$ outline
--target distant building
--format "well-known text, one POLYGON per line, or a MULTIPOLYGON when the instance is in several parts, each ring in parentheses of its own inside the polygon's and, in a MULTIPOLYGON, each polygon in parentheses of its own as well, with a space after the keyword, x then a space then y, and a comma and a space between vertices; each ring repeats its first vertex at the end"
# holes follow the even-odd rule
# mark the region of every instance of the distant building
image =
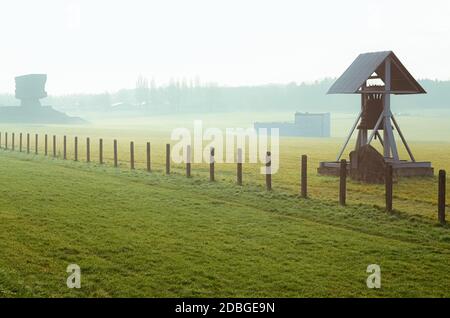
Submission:
POLYGON ((269 129, 274 128, 278 128, 280 136, 312 137, 330 137, 330 113, 304 113, 297 112, 295 115, 295 119, 294 123, 290 122, 279 122, 255 123, 254 126, 257 131, 260 128, 265 128, 269 129))

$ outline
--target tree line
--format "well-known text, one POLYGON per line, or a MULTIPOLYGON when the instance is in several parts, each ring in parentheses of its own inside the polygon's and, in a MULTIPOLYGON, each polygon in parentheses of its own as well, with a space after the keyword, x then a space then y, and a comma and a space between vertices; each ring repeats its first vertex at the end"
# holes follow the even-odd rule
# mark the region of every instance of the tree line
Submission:
MULTIPOLYGON (((326 95, 327 91, 335 79, 326 79, 310 83, 299 83, 277 84, 254 86, 239 86, 235 87, 223 86, 213 83, 202 83, 199 79, 187 80, 173 80, 163 85, 158 85, 153 81, 141 76, 136 80, 136 87, 132 89, 123 89, 113 93, 87 94, 78 94, 58 96, 51 95, 42 101, 42 105, 50 105, 59 110, 66 111, 71 110, 101 112, 126 111, 167 113, 198 112, 266 111, 310 111, 353 112, 359 103, 359 95, 326 95)), ((422 80, 421 83, 427 91, 428 95, 394 96, 393 101, 396 111, 408 112, 426 109, 450 109, 450 81, 422 80)), ((0 98, 0 106, 10 106, 19 104, 13 95, 3 94, 0 98)))

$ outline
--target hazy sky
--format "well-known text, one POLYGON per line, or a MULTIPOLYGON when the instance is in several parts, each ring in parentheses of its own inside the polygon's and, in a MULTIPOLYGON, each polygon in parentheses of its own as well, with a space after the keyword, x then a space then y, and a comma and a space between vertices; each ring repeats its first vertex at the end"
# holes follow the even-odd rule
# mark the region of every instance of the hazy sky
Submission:
POLYGON ((0 92, 14 92, 14 76, 29 73, 48 73, 47 91, 51 94, 112 91, 125 87, 132 88, 139 74, 155 79, 157 83, 167 82, 171 78, 192 78, 198 75, 202 81, 212 81, 227 85, 299 82, 339 76, 359 53, 369 51, 394 50, 416 77, 424 78, 450 79, 450 0, 309 0, 122 0, 12 0, 0 3, 0 33, 1 37, 0 66, 0 92))

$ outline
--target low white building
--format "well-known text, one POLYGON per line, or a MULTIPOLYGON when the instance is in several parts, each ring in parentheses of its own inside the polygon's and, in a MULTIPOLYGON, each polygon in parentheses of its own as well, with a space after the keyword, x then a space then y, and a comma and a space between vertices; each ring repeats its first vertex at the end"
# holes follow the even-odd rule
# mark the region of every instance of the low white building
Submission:
POLYGON ((255 123, 254 126, 257 131, 260 128, 265 128, 269 129, 274 128, 278 128, 279 130, 280 136, 314 137, 330 137, 330 128, 331 124, 330 119, 330 113, 307 113, 295 112, 295 118, 294 122, 277 122, 255 123))

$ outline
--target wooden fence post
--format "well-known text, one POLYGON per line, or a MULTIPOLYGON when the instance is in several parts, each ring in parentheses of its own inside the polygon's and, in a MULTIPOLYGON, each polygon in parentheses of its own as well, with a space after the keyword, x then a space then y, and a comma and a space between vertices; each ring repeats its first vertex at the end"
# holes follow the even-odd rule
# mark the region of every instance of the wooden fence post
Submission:
POLYGON ((340 205, 345 206, 346 204, 346 190, 347 192, 346 186, 347 180, 346 182, 347 176, 347 161, 343 158, 340 163, 340 180, 339 195, 339 199, 340 205))
POLYGON ((74 161, 78 161, 78 137, 75 137, 74 140, 74 161))
POLYGON ((237 150, 237 184, 241 186, 242 186, 242 184, 243 178, 242 180, 243 156, 242 150, 243 149, 239 148, 237 150))
POLYGON ((392 212, 393 208, 393 169, 392 165, 388 164, 386 165, 385 178, 385 191, 386 211, 388 212, 392 212))
POLYGON ((271 161, 271 153, 269 150, 266 155, 266 187, 267 191, 271 191, 272 189, 272 180, 271 161))
POLYGON ((8 148, 8 134, 9 133, 5 132, 5 150, 9 149, 8 148))
POLYGON ((30 151, 30 135, 31 134, 27 133, 27 152, 29 155, 30 151))
POLYGON ((1 145, 2 138, 2 134, 0 131, 0 150, 2 147, 2 143, 1 145))
POLYGON ((48 136, 49 135, 45 134, 44 139, 44 151, 46 157, 48 154, 48 136))
POLYGON ((11 148, 13 152, 15 149, 15 133, 12 133, 12 139, 11 148))
POLYGON ((147 170, 149 172, 151 172, 151 146, 150 142, 147 142, 146 150, 146 154, 147 170))
POLYGON ((22 152, 22 133, 20 133, 19 136, 19 152, 22 152))
POLYGON ((166 175, 169 175, 170 173, 170 144, 166 144, 166 175))
POLYGON ((134 143, 132 140, 130 143, 130 169, 133 170, 135 169, 134 151, 134 143))
POLYGON ((191 176, 191 147, 192 146, 188 145, 186 147, 186 175, 189 179, 191 176))
POLYGON ((86 139, 86 160, 88 164, 90 161, 90 139, 88 136, 86 139))
POLYGON ((446 171, 444 170, 440 170, 439 173, 439 181, 438 202, 438 217, 440 224, 444 225, 446 222, 445 212, 446 208, 446 171))
POLYGON ((114 167, 118 167, 117 149, 117 140, 115 139, 113 143, 114 161, 114 167))
POLYGON ((64 134, 63 139, 63 159, 66 160, 67 158, 67 138, 64 134))
POLYGON ((37 156, 38 152, 38 134, 35 134, 35 153, 37 156))
POLYGON ((214 147, 211 147, 210 150, 210 181, 213 182, 215 181, 215 151, 214 147))
POLYGON ((56 135, 53 135, 52 141, 53 145, 52 144, 53 148, 52 146, 53 153, 53 157, 56 158, 57 149, 56 140, 56 135))
POLYGON ((302 155, 301 160, 301 197, 303 198, 307 198, 307 155, 302 155))
POLYGON ((99 163, 102 164, 103 164, 103 140, 101 137, 99 140, 99 163))

